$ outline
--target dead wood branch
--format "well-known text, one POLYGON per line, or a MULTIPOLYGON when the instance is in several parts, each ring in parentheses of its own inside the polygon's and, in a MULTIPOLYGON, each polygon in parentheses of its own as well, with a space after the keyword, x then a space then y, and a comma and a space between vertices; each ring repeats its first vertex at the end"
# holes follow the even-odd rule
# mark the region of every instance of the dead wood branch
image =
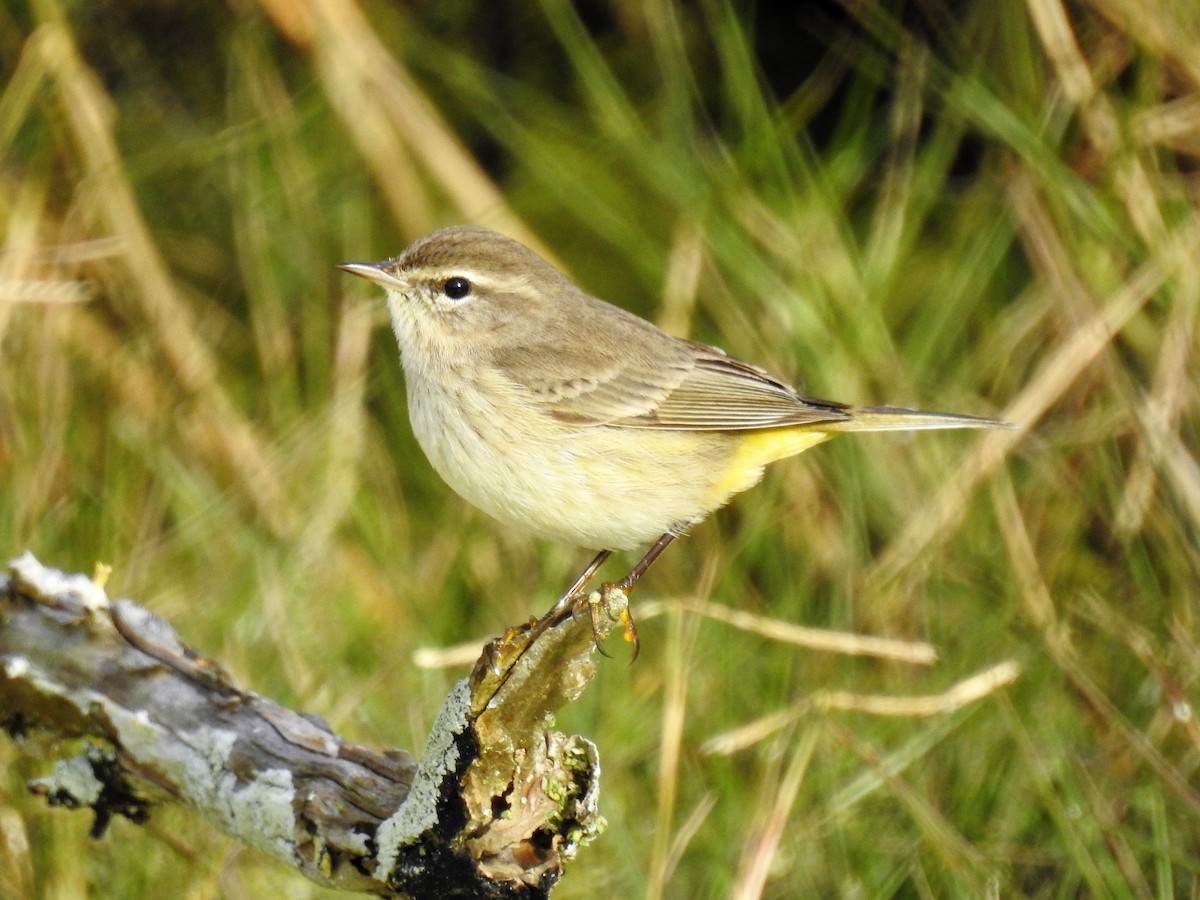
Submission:
MULTIPOLYGON (((97 835, 114 814, 141 821, 161 802, 185 802, 218 828, 328 886, 390 896, 492 897, 545 896, 561 875, 562 863, 603 824, 596 811, 599 767, 595 747, 585 739, 549 731, 553 712, 579 695, 595 673, 590 616, 544 619, 510 631, 486 647, 471 676, 457 683, 436 719, 421 760, 400 749, 380 752, 347 742, 314 716, 294 712, 234 684, 217 663, 185 647, 168 624, 130 600, 110 601, 101 586, 83 575, 63 575, 25 554, 0 575, 0 721, 15 740, 42 756, 52 745, 60 756, 31 787, 54 803, 93 809, 97 835)), ((603 630, 624 599, 618 594, 597 619, 603 630)))

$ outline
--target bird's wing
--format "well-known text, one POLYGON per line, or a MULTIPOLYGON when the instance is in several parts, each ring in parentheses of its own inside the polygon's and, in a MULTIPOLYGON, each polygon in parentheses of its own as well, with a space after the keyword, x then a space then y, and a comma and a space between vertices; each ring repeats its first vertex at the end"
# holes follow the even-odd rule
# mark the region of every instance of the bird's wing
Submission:
POLYGON ((553 419, 574 424, 693 430, 744 430, 847 420, 851 414, 843 404, 802 398, 793 388, 758 367, 725 355, 719 348, 673 338, 664 342, 660 333, 644 343, 637 336, 625 335, 622 347, 606 347, 604 337, 597 337, 580 350, 563 352, 562 346, 525 346, 499 352, 492 362, 507 379, 527 389, 537 404, 553 419))
POLYGON ((746 430, 844 420, 851 416, 843 404, 804 398, 789 385, 759 367, 727 355, 717 348, 691 342, 692 367, 674 389, 653 410, 619 423, 630 426, 701 430, 746 430))
POLYGON ((686 378, 692 366, 692 361, 669 342, 660 353, 649 347, 626 346, 622 349, 611 345, 602 334, 590 340, 576 340, 502 348, 494 353, 491 364, 506 380, 523 389, 534 403, 549 416, 560 421, 586 425, 607 424, 651 414, 686 378))

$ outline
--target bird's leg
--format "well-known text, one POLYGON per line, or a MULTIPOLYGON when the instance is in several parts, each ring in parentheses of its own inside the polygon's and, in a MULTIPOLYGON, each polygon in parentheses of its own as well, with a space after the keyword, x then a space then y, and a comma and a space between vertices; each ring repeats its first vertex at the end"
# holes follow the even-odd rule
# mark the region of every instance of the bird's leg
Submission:
POLYGON ((626 592, 630 591, 666 548, 677 536, 675 532, 667 531, 655 542, 627 575, 620 581, 605 587, 617 587, 626 592))
MULTIPOLYGON (((613 590, 619 590, 626 596, 676 536, 676 532, 667 532, 662 535, 648 550, 627 575, 618 581, 603 583, 598 592, 600 602, 589 602, 588 606, 596 648, 604 655, 608 655, 603 649, 598 618, 601 604, 613 590)), ((612 550, 601 550, 597 554, 538 624, 544 628, 557 621, 582 598, 584 590, 602 564, 611 556, 612 550)), ((637 657, 640 647, 636 626, 627 604, 618 617, 624 628, 626 641, 634 646, 631 661, 637 657)))
POLYGON ((612 551, 607 549, 599 551, 595 558, 590 562, 567 590, 556 602, 550 611, 550 615, 562 612, 590 581, 600 567, 611 555, 612 551))
MULTIPOLYGON (((599 551, 566 591, 556 601, 546 614, 531 621, 529 626, 530 640, 534 640, 548 629, 575 615, 584 589, 604 562, 611 556, 613 551, 605 549, 599 551)), ((595 626, 593 621, 593 630, 595 633, 595 626)))

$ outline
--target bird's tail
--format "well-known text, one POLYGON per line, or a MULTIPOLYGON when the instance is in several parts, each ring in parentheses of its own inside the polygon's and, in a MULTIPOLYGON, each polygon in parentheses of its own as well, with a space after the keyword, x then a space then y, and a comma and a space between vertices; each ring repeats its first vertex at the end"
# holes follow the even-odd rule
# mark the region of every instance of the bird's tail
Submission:
POLYGON ((1014 428, 1014 424, 1003 420, 940 412, 933 412, 884 406, 876 407, 850 407, 846 410, 849 414, 848 418, 821 423, 819 429, 830 432, 854 432, 978 428, 1014 428))

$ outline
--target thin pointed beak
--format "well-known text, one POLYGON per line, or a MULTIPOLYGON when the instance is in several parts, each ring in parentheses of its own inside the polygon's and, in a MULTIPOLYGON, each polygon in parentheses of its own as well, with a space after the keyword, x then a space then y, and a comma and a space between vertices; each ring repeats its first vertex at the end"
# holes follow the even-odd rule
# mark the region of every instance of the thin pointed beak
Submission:
POLYGON ((404 282, 397 278, 389 269, 389 260, 379 263, 357 262, 350 262, 339 264, 337 268, 356 275, 387 288, 400 289, 406 286, 404 282))

